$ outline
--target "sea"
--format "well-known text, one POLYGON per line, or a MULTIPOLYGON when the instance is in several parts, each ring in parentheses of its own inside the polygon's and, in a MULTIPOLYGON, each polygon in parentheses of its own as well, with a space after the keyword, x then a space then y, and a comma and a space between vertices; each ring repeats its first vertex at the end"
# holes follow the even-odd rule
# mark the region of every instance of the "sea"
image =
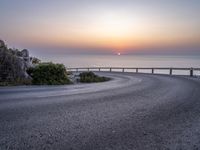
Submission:
MULTIPOLYGON (((121 56, 115 55, 106 55, 98 54, 100 55, 82 54, 83 55, 77 54, 66 54, 62 55, 56 55, 46 56, 41 57, 42 61, 46 61, 50 62, 51 61, 55 63, 60 63, 64 64, 67 68, 76 67, 151 67, 149 68, 158 67, 173 67, 188 68, 186 67, 200 68, 200 55, 119 55, 121 56)), ((178 71, 173 71, 174 74, 181 74, 185 75, 189 74, 189 71, 184 71, 176 70, 178 71)), ((170 72, 167 70, 155 70, 155 72, 160 73, 168 74, 170 72)), ((151 70, 140 70, 142 72, 147 73, 151 70)), ((200 71, 195 71, 194 74, 199 75, 200 71)), ((135 71, 133 70, 126 70, 129 72, 135 71)), ((117 71, 121 71, 119 70, 114 70, 117 71)))

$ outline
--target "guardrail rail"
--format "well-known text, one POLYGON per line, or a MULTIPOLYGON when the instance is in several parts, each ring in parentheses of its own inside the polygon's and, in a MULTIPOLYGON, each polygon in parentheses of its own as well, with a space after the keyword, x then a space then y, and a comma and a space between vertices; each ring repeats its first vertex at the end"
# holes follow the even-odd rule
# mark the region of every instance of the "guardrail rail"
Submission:
MULTIPOLYGON (((67 70, 72 71, 78 72, 81 71, 106 71, 113 72, 111 71, 118 69, 116 70, 121 70, 121 72, 126 72, 128 70, 135 70, 134 73, 140 73, 140 71, 141 70, 150 70, 150 73, 155 74, 155 69, 156 71, 161 70, 167 70, 169 71, 169 75, 173 75, 173 71, 177 70, 182 71, 188 71, 190 77, 194 76, 194 71, 200 71, 200 68, 171 68, 173 67, 169 68, 161 68, 157 67, 153 68, 139 67, 133 67, 135 68, 129 67, 78 67, 76 68, 67 68, 67 70)), ((141 73, 145 73, 143 72, 141 72, 141 73)))

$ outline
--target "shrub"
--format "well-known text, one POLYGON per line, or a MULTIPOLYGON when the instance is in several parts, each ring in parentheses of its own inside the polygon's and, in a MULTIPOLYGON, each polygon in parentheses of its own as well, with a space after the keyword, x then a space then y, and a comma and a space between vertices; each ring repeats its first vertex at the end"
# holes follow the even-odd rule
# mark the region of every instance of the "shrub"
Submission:
POLYGON ((40 63, 40 64, 33 68, 29 68, 27 71, 27 72, 32 78, 32 83, 38 85, 56 85, 69 84, 70 82, 70 80, 68 79, 66 70, 64 65, 62 64, 44 63, 40 63))
POLYGON ((98 82, 102 82, 110 80, 110 78, 105 77, 101 77, 96 75, 92 72, 82 72, 84 73, 80 73, 79 77, 80 75, 80 82, 87 83, 98 82))

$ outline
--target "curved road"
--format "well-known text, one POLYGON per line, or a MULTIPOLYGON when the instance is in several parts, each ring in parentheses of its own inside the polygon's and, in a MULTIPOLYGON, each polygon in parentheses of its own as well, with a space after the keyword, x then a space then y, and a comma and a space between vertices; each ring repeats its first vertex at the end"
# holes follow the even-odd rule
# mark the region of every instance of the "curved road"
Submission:
POLYGON ((21 150, 32 149, 42 149, 53 150, 57 149, 70 150, 148 150, 178 149, 187 150, 200 148, 200 81, 194 78, 159 75, 151 75, 127 73, 99 73, 99 74, 112 77, 114 79, 108 82, 91 84, 81 84, 65 86, 28 86, 0 88, 0 150, 15 149, 21 150))

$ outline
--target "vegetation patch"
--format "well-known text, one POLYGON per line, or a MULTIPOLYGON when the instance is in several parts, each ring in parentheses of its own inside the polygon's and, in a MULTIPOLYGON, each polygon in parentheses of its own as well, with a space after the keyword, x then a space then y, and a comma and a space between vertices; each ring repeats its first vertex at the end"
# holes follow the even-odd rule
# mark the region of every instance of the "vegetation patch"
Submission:
POLYGON ((92 72, 83 72, 81 73, 80 73, 79 77, 80 77, 79 81, 83 83, 87 83, 98 82, 104 82, 110 80, 110 78, 105 77, 101 77, 97 75, 92 72))
POLYGON ((72 82, 68 79, 67 72, 64 65, 62 64, 44 63, 40 63, 40 64, 33 68, 29 68, 27 71, 27 72, 32 78, 32 84, 39 85, 59 85, 68 84, 72 82))
POLYGON ((0 82, 0 86, 12 86, 25 85, 31 85, 32 83, 31 79, 25 79, 17 78, 13 81, 6 81, 0 82))

